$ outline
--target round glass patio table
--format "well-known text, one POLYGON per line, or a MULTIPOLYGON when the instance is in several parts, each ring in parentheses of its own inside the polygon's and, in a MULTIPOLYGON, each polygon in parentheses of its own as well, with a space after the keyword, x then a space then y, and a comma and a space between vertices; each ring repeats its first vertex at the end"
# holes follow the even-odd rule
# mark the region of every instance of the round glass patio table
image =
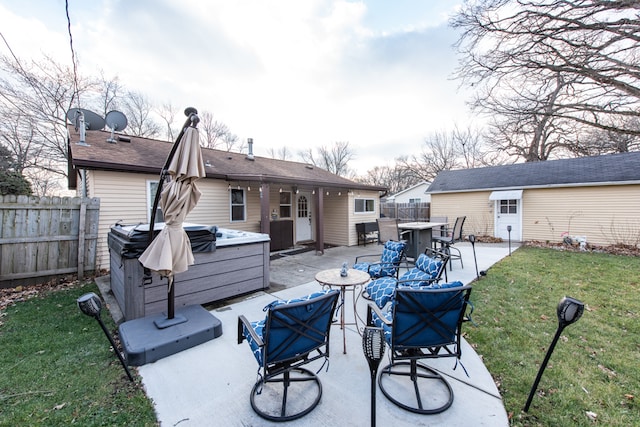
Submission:
POLYGON ((315 280, 322 285, 331 288, 335 286, 340 288, 340 303, 338 307, 340 310, 340 326, 343 332, 343 354, 346 354, 346 344, 345 325, 355 325, 359 333, 357 325, 358 318, 356 308, 356 289, 361 287, 370 280, 370 275, 366 272, 354 269, 347 269, 347 276, 340 276, 341 268, 319 271, 315 276, 315 280), (352 291, 353 301, 354 323, 345 323, 345 295, 347 290, 352 291))

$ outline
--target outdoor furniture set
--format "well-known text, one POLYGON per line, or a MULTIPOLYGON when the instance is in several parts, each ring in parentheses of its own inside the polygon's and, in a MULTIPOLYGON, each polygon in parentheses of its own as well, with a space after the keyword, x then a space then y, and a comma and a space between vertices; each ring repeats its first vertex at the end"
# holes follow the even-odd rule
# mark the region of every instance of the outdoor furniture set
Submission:
POLYGON ((406 242, 388 241, 377 262, 364 262, 358 258, 352 268, 326 270, 318 273, 316 279, 325 289, 297 299, 286 301, 274 301, 265 307, 266 315, 262 320, 250 322, 243 316, 238 317, 238 344, 247 341, 259 366, 259 378, 251 391, 250 402, 255 412, 263 418, 274 421, 287 421, 299 418, 311 412, 320 402, 322 388, 318 375, 302 366, 319 359, 328 362, 330 329, 337 309, 341 310, 339 325, 343 330, 344 354, 346 349, 344 309, 346 290, 353 291, 354 324, 358 326, 357 299, 362 293, 370 301, 367 306, 366 331, 376 328, 389 346, 390 363, 377 374, 379 388, 390 401, 402 408, 416 413, 433 414, 445 411, 453 403, 453 391, 444 377, 423 363, 423 359, 447 357, 461 358, 461 324, 466 319, 471 287, 458 282, 439 284, 449 258, 449 251, 438 251, 429 246, 417 258, 413 266, 400 276, 401 262, 405 261, 406 242), (296 383, 312 384, 303 388, 302 394, 289 386, 296 383), (412 383, 412 387, 397 387, 399 379, 412 383), (438 396, 434 407, 434 392, 438 396))

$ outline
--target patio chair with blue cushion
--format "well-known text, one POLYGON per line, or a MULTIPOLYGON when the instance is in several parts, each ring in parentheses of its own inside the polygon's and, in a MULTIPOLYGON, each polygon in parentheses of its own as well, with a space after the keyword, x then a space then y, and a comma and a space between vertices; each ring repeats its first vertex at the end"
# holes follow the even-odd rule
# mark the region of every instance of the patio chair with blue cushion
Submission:
POLYGON ((383 277, 397 277, 401 262, 404 260, 404 253, 406 249, 406 241, 393 241, 389 240, 384 245, 383 250, 381 255, 376 254, 370 255, 363 255, 356 257, 353 267, 355 269, 363 271, 368 273, 372 279, 383 277), (365 259, 379 258, 377 261, 371 262, 365 259))
POLYGON ((461 355, 461 326, 464 320, 471 290, 471 286, 464 286, 460 281, 447 284, 435 284, 429 287, 416 289, 400 286, 396 289, 390 308, 385 313, 374 303, 368 303, 367 325, 382 327, 390 350, 391 363, 381 370, 378 377, 378 384, 385 397, 398 406, 411 412, 423 414, 434 414, 442 412, 449 408, 453 402, 454 397, 452 388, 443 375, 425 364, 421 360, 448 357, 456 357, 456 368, 461 355))
POLYGON ((392 298, 397 286, 408 286, 416 288, 429 286, 440 281, 445 270, 448 259, 448 254, 427 248, 424 253, 419 255, 414 267, 405 273, 398 279, 394 277, 384 277, 376 279, 368 283, 365 289, 367 297, 375 302, 379 308, 383 308, 392 298))
POLYGON ((258 380, 251 391, 250 402, 254 411, 263 418, 273 421, 287 421, 297 419, 311 412, 319 404, 322 393, 321 383, 317 375, 302 366, 318 359, 329 359, 329 334, 333 316, 339 294, 338 290, 324 290, 298 299, 272 302, 264 308, 267 313, 265 318, 259 321, 249 322, 242 314, 238 319, 238 345, 246 339, 258 364, 258 380))

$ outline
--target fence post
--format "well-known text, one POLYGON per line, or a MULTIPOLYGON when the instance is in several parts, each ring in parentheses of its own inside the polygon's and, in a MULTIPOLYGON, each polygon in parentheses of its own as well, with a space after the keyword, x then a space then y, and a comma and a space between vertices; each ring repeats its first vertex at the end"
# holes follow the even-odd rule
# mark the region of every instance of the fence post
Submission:
POLYGON ((82 280, 84 276, 85 252, 85 232, 86 224, 85 226, 87 208, 86 203, 87 199, 81 197, 80 202, 79 224, 78 241, 78 273, 77 271, 78 280, 82 280))

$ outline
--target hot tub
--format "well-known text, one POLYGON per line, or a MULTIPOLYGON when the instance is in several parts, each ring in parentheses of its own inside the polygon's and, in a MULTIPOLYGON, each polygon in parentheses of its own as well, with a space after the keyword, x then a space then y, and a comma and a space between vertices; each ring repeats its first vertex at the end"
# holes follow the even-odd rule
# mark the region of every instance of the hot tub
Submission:
MULTIPOLYGON (((195 262, 186 272, 175 274, 175 308, 196 304, 202 304, 230 298, 269 287, 269 255, 270 237, 266 234, 247 232, 231 229, 216 229, 216 227, 185 223, 184 227, 188 234, 201 233, 192 243, 195 262), (212 240, 201 230, 212 230, 214 243, 202 245, 203 241, 212 240), (206 250, 197 251, 196 243, 206 250)), ((145 280, 144 269, 138 260, 146 245, 149 226, 145 223, 133 226, 114 226, 108 234, 110 257, 110 274, 111 288, 126 320, 130 320, 153 314, 165 312, 167 308, 167 281, 154 272, 149 279, 145 280)), ((154 231, 161 229, 165 224, 159 223, 154 227, 154 231)))
POLYGON ((257 233, 231 229, 221 228, 217 228, 216 237, 218 247, 219 246, 224 246, 270 241, 270 238, 268 234, 257 233))

